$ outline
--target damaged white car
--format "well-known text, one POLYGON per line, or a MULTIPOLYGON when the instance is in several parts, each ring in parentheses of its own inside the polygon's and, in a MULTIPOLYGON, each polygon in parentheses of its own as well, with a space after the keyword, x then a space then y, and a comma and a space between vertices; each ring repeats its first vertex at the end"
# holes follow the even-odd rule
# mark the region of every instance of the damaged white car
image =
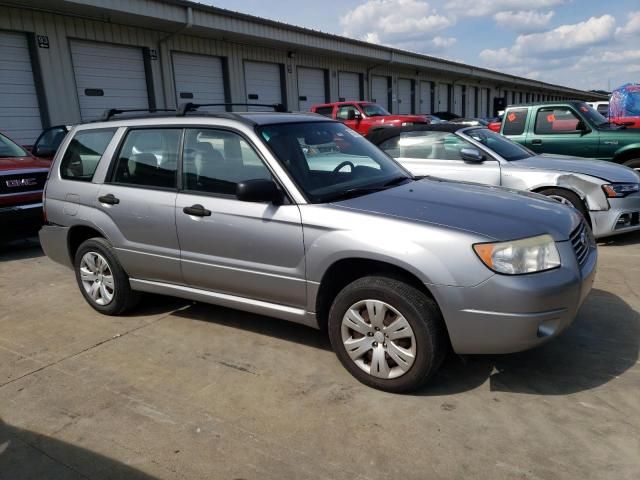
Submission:
POLYGON ((640 174, 632 169, 615 163, 576 157, 543 154, 539 155, 501 135, 481 127, 467 127, 463 125, 442 124, 438 125, 418 125, 407 127, 378 129, 368 135, 368 139, 398 161, 416 176, 428 176, 507 187, 539 193, 571 206, 580 211, 589 223, 596 238, 603 237, 640 229, 640 174))

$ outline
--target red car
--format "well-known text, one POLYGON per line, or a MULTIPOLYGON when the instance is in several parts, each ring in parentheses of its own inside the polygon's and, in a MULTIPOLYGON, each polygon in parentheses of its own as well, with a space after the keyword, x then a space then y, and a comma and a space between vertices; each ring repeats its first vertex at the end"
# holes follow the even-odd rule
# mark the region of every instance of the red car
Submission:
POLYGON ((372 127, 401 126, 406 126, 416 124, 426 124, 431 123, 426 115, 393 115, 376 103, 361 101, 348 101, 314 105, 311 107, 311 111, 343 122, 344 124, 363 135, 366 135, 372 127))
POLYGON ((0 132, 0 238, 9 239, 30 233, 35 233, 43 223, 43 207, 42 200, 44 188, 51 162, 34 156, 0 132))

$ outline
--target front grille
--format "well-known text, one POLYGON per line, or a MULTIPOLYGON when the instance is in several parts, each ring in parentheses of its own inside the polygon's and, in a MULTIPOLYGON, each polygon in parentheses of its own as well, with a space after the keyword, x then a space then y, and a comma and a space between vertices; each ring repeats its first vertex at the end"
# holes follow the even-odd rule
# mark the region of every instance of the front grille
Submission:
POLYGON ((581 267, 587 259, 592 240, 592 235, 586 223, 583 220, 578 227, 571 233, 570 240, 579 264, 581 267))
POLYGON ((42 191, 44 188, 48 173, 47 171, 39 171, 41 172, 15 173, 8 175, 0 175, 0 194, 14 194, 21 193, 42 191))

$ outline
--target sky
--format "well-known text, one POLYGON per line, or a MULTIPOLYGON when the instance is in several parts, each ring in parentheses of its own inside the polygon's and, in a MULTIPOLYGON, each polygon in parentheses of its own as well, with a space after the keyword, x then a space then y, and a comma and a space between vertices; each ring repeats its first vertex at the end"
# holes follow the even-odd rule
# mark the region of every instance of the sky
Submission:
POLYGON ((552 83, 586 90, 595 89, 609 90, 628 82, 640 82, 640 0, 345 0, 199 0, 203 3, 313 29, 461 62, 552 83))

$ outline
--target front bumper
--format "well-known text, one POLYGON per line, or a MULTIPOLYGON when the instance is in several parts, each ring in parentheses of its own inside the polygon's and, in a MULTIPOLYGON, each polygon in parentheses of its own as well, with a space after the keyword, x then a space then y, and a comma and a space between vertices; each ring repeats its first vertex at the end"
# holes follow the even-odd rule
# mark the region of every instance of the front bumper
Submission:
POLYGON ((581 267, 569 241, 556 243, 561 257, 562 266, 554 270, 533 274, 514 276, 496 274, 475 287, 429 286, 442 311, 454 351, 460 354, 489 354, 517 352, 537 346, 558 335, 571 324, 593 284, 597 263, 597 248, 592 246, 581 267))
POLYGON ((26 235, 35 234, 43 223, 43 206, 41 202, 22 205, 0 207, 0 238, 5 239, 14 239, 26 235))
POLYGON ((595 238, 610 236, 637 230, 640 230, 640 192, 623 198, 609 198, 610 209, 605 211, 591 211, 590 213, 592 220, 592 228, 595 238))

